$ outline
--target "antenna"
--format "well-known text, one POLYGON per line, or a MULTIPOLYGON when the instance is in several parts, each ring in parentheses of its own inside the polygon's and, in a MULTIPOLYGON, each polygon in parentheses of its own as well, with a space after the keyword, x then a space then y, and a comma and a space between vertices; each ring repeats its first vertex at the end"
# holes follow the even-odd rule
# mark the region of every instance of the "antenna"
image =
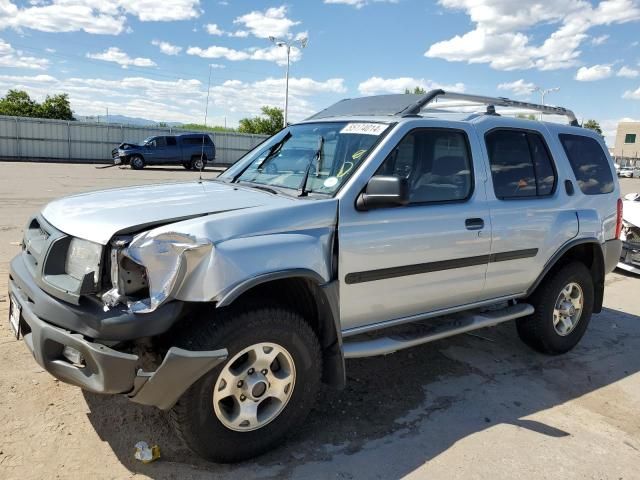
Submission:
POLYGON ((204 155, 205 135, 208 135, 206 131, 208 112, 208 108, 210 92, 211 76, 212 70, 212 66, 213 65, 209 64, 209 69, 208 82, 206 102, 205 107, 205 111, 204 124, 205 132, 202 137, 201 158, 200 168, 199 175, 199 183, 203 182, 202 181, 202 173, 204 166, 204 155))

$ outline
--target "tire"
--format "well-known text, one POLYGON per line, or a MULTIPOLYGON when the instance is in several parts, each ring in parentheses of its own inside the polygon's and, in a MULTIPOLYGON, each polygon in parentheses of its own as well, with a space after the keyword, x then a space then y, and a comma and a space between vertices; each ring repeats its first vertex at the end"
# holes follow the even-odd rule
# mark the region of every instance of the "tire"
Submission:
MULTIPOLYGON (((183 340, 178 341, 179 346, 192 350, 209 350, 226 347, 229 354, 227 360, 192 385, 173 408, 169 416, 178 435, 193 452, 209 460, 222 463, 237 462, 257 456, 279 445, 289 434, 298 430, 314 403, 320 380, 322 361, 319 343, 312 329, 299 314, 285 307, 256 305, 219 310, 214 321, 197 322, 188 328, 183 340), (291 360, 294 366, 294 380, 286 394, 288 398, 284 403, 268 397, 276 382, 268 379, 269 386, 256 407, 256 412, 272 412, 263 416, 268 422, 242 425, 237 419, 231 427, 230 415, 224 412, 237 412, 240 405, 252 405, 250 397, 241 402, 242 395, 233 395, 222 400, 214 396, 214 389, 227 391, 227 386, 238 393, 241 377, 246 389, 252 377, 259 375, 257 370, 250 376, 246 367, 251 364, 252 355, 240 355, 247 349, 265 343, 282 348, 289 356, 288 360, 278 355, 278 363, 271 363, 267 374, 271 378, 287 369, 281 367, 291 360), (239 376, 229 377, 231 370, 239 376), (276 371, 277 365, 281 365, 280 372, 276 371), (229 378, 229 383, 222 381, 229 378)), ((289 377, 286 373, 282 377, 291 379, 289 368, 289 377)))
POLYGON ((192 169, 192 166, 190 161, 184 161, 186 162, 182 162, 182 165, 185 169, 190 170, 192 169))
POLYGON ((130 165, 132 169, 136 170, 140 170, 144 168, 145 164, 143 157, 139 155, 135 155, 130 158, 130 165))
POLYGON ((200 156, 193 156, 191 160, 191 168, 194 170, 198 171, 202 169, 206 168, 207 159, 205 155, 202 159, 200 156))
POLYGON ((572 349, 577 345, 587 329, 593 311, 594 295, 593 279, 587 267, 582 262, 572 262, 563 266, 544 280, 529 299, 529 303, 535 308, 535 314, 517 320, 517 330, 521 339, 533 349, 543 353, 555 355, 565 353, 572 349), (578 315, 571 315, 571 305, 577 314, 578 297, 580 293, 582 298, 582 308, 578 315), (569 296, 574 302, 568 301, 569 296), (564 292, 571 292, 568 296, 564 292))

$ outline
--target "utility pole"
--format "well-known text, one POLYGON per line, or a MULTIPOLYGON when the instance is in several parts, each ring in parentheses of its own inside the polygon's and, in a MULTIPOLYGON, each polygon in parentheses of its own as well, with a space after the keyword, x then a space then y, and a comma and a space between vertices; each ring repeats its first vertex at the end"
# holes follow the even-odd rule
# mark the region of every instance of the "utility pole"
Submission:
POLYGON ((296 40, 290 41, 281 40, 271 35, 268 39, 277 46, 286 48, 287 61, 286 65, 285 88, 284 122, 284 127, 286 128, 288 121, 288 100, 289 84, 290 62, 290 55, 292 46, 297 46, 302 49, 306 48, 309 40, 305 37, 296 40))
MULTIPOLYGON (((545 98, 549 93, 556 92, 560 90, 561 89, 557 87, 546 89, 544 89, 538 86, 534 87, 533 92, 539 92, 541 95, 541 105, 545 107, 545 98)), ((543 114, 541 111, 539 115, 539 120, 542 121, 543 114)))

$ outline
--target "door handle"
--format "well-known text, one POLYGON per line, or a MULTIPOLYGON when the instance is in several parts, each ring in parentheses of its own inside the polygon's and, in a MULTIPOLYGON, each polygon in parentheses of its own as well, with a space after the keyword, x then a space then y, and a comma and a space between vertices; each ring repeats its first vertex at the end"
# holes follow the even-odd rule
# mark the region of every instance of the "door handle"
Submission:
POLYGON ((465 223, 466 229, 471 230, 480 230, 484 228, 484 220, 481 218, 470 218, 465 220, 465 223))

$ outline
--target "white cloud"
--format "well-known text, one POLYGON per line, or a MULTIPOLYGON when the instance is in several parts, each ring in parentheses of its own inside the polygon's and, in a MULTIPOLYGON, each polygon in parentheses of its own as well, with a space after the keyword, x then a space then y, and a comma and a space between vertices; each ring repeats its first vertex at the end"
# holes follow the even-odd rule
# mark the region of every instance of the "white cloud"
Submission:
MULTIPOLYGON (((94 78, 75 78, 59 79, 49 75, 23 76, 0 75, 0 94, 10 88, 18 88, 28 91, 33 98, 42 99, 49 93, 68 92, 73 110, 80 115, 103 115, 107 107, 111 113, 146 118, 158 121, 202 122, 207 86, 198 79, 157 80, 143 77, 129 77, 113 80, 94 78)), ((260 114, 260 108, 264 105, 282 106, 284 102, 284 78, 267 78, 253 82, 230 80, 211 87, 210 117, 212 122, 222 123, 225 116, 231 125, 242 117, 260 114)), ((346 91, 343 78, 334 78, 320 81, 309 78, 292 77, 290 81, 290 115, 293 121, 301 120, 320 108, 313 103, 318 97, 342 94, 346 91)))
POLYGON ((607 34, 604 34, 599 36, 591 38, 591 44, 595 46, 598 46, 603 44, 611 37, 607 34))
POLYGON ((623 98, 627 99, 640 100, 640 87, 634 91, 630 90, 626 91, 623 95, 623 98))
POLYGON ((217 24, 207 24, 205 27, 207 32, 211 35, 220 36, 224 34, 223 30, 219 28, 217 24))
POLYGON ((472 63, 488 63, 492 68, 500 70, 530 69, 553 70, 577 65, 581 52, 579 48, 588 37, 588 31, 593 27, 636 21, 640 19, 640 8, 634 0, 602 0, 595 6, 583 0, 538 0, 524 9, 521 3, 506 0, 440 0, 439 4, 448 9, 465 11, 475 25, 473 30, 433 44, 426 50, 425 57, 472 63), (556 23, 559 27, 541 43, 534 44, 529 31, 535 27, 556 23))
POLYGON ((634 78, 638 77, 640 75, 640 71, 637 70, 626 66, 622 66, 619 70, 616 75, 619 77, 634 78))
POLYGON ((151 59, 140 57, 133 58, 121 50, 117 47, 110 47, 103 52, 97 53, 87 53, 87 58, 95 59, 119 64, 123 68, 127 68, 128 66, 147 67, 152 67, 157 65, 151 59))
POLYGON ((374 76, 360 83, 357 90, 363 95, 375 95, 387 93, 404 93, 406 89, 412 90, 417 86, 426 90, 439 89, 461 92, 465 90, 465 86, 462 82, 450 85, 446 85, 421 78, 406 77, 392 78, 383 78, 374 76))
MULTIPOLYGON (((269 61, 274 62, 280 65, 286 64, 286 49, 275 46, 260 48, 252 48, 244 50, 239 50, 215 45, 204 49, 203 48, 190 46, 186 51, 186 54, 198 56, 204 58, 223 58, 232 61, 257 60, 269 61)), ((290 53, 290 61, 295 62, 301 59, 301 50, 293 46, 290 53)))
POLYGON ((576 80, 585 82, 590 81, 595 81, 604 79, 610 77, 612 74, 612 69, 610 65, 595 65, 591 67, 581 67, 577 72, 575 78, 576 80))
POLYGON ((229 32, 228 35, 229 36, 231 37, 244 38, 248 37, 250 34, 248 31, 244 30, 238 30, 234 32, 229 32))
POLYGON ((501 83, 496 87, 500 90, 505 90, 510 91, 519 96, 524 96, 532 93, 532 92, 536 87, 536 85, 530 82, 526 82, 524 79, 520 79, 512 82, 501 83))
POLYGON ((258 38, 268 38, 269 36, 282 37, 288 37, 290 34, 290 29, 301 22, 292 20, 287 17, 287 7, 283 5, 284 6, 269 8, 265 11, 254 11, 238 17, 234 20, 234 24, 242 25, 242 27, 258 38))
POLYGON ((182 51, 182 47, 174 45, 166 41, 152 40, 152 45, 159 47, 161 52, 167 55, 178 55, 182 51))
POLYGON ((324 0, 324 4, 342 4, 352 6, 359 9, 371 3, 398 3, 398 0, 324 0))
POLYGON ((0 38, 0 67, 13 68, 19 68, 39 70, 47 69, 49 65, 49 60, 25 55, 21 51, 17 50, 8 43, 0 38))
POLYGON ((20 30, 25 28, 48 32, 64 32, 83 31, 94 34, 107 34, 118 35, 126 30, 127 15, 136 17, 141 21, 167 21, 192 19, 202 14, 199 5, 201 0, 163 0, 161 8, 155 0, 42 0, 31 2, 29 6, 19 6, 12 0, 0 0, 0 29, 9 28, 20 30))

